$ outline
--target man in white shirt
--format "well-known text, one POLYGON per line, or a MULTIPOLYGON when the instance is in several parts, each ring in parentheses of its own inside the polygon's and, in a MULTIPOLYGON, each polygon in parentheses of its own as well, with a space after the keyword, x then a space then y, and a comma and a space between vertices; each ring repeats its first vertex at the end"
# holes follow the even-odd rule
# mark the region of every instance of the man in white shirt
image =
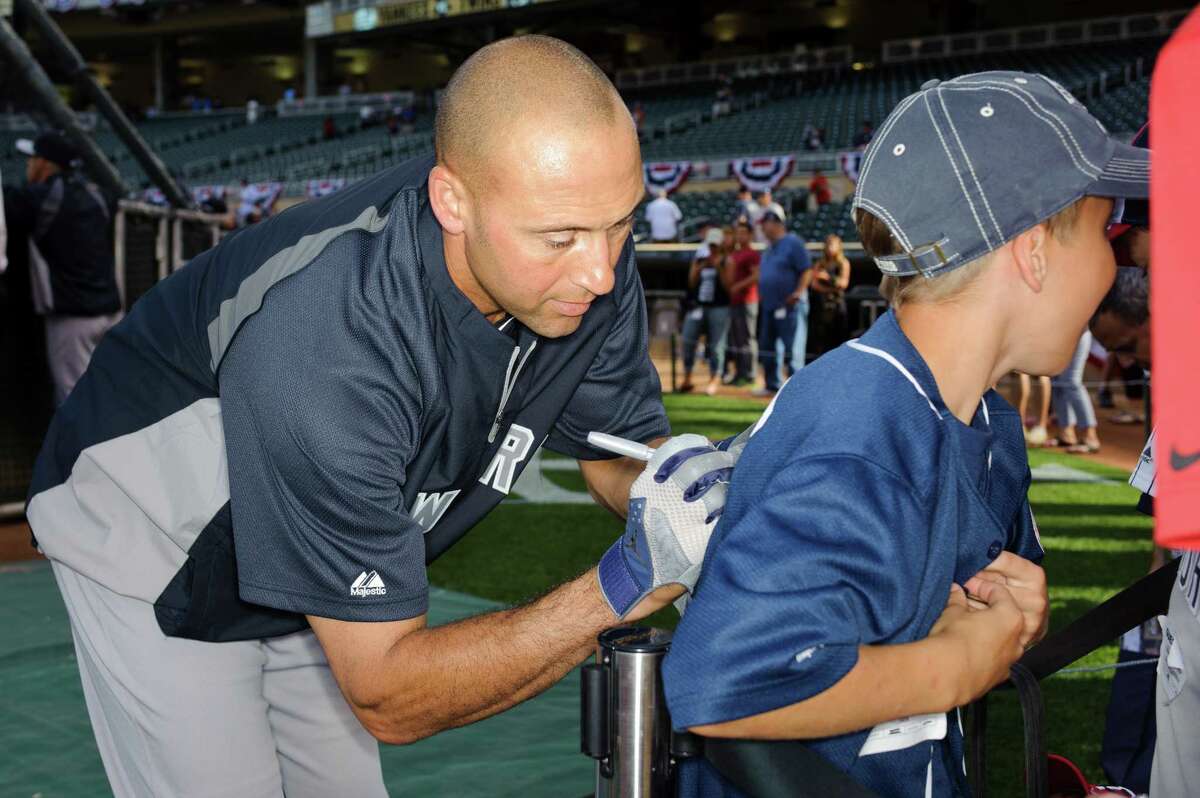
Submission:
POLYGON ((656 242, 675 242, 678 238, 678 224, 683 218, 682 213, 676 203, 669 199, 665 190, 658 190, 656 199, 650 202, 645 209, 645 219, 649 222, 651 230, 651 241, 656 242))
POLYGON ((763 245, 768 243, 767 237, 762 228, 762 218, 765 213, 772 212, 781 219, 785 219, 786 215, 778 202, 774 201, 770 190, 764 190, 759 196, 756 202, 750 206, 750 220, 754 226, 755 240, 763 245))

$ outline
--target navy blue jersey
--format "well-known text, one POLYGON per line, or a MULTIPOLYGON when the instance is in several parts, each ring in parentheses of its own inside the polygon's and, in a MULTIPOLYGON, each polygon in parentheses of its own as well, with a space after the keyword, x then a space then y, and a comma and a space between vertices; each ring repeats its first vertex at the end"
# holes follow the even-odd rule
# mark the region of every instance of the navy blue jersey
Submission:
MULTIPOLYGON (((728 721, 798 703, 833 686, 855 666, 859 645, 902 643, 924 639, 943 610, 952 581, 962 584, 1006 549, 1037 562, 1043 554, 1026 496, 1030 477, 1019 415, 994 391, 987 394, 969 429, 946 410, 927 367, 889 312, 863 338, 837 348, 794 376, 773 402, 740 458, 732 480, 727 506, 706 552, 702 574, 664 664, 665 688, 673 723, 678 728, 728 721)), ((886 796, 925 796, 928 779, 934 796, 966 795, 957 712, 931 718, 930 727, 946 730, 900 750, 862 755, 869 730, 809 742, 812 748, 865 785, 886 796)), ((704 762, 685 763, 680 796, 737 796, 704 762)))
POLYGON ((4 203, 10 236, 28 238, 32 296, 37 313, 49 316, 97 316, 117 312, 121 306, 115 273, 109 203, 99 190, 75 173, 57 173, 43 182, 4 188, 4 203))
POLYGON ((625 245, 611 293, 594 301, 576 333, 544 340, 512 319, 501 329, 488 322, 452 282, 444 263, 441 230, 429 207, 425 183, 433 159, 421 158, 232 235, 148 292, 102 341, 81 381, 54 419, 35 469, 27 515, 44 553, 115 591, 154 603, 160 625, 167 634, 205 640, 233 640, 284 634, 305 627, 305 614, 355 621, 390 621, 422 615, 427 603, 426 564, 459 539, 506 495, 539 445, 585 460, 609 456, 585 443, 592 428, 644 441, 668 432, 657 375, 648 359, 644 299, 630 241, 625 245))

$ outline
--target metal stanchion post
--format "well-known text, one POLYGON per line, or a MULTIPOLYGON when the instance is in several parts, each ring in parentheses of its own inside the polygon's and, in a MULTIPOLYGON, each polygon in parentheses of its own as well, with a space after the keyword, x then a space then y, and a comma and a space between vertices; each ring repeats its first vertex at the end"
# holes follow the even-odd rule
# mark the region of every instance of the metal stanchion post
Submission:
POLYGON ((645 627, 618 627, 603 633, 598 639, 597 662, 583 667, 582 700, 582 752, 597 760, 595 798, 667 798, 673 795, 672 736, 660 675, 660 664, 670 646, 671 632, 645 627))

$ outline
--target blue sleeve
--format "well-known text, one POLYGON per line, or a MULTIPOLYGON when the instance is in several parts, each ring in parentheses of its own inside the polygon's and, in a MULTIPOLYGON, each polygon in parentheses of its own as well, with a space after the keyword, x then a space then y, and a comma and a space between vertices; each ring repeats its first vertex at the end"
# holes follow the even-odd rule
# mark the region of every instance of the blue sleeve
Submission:
POLYGON ((616 298, 618 315, 585 376, 557 421, 545 444, 551 450, 580 459, 608 459, 616 456, 587 444, 587 432, 598 430, 641 442, 670 434, 670 427, 662 401, 661 383, 648 351, 648 322, 643 289, 637 269, 631 242, 623 262, 617 270, 616 298))
POLYGON ((419 381, 401 352, 391 356, 368 342, 377 339, 355 328, 365 315, 331 309, 327 297, 338 296, 313 266, 272 288, 260 311, 245 321, 221 364, 219 390, 229 469, 229 487, 240 595, 243 600, 279 609, 349 621, 391 621, 419 616, 426 611, 428 590, 422 529, 406 515, 401 489, 420 429, 419 381))
MULTIPOLYGON (((918 612, 920 582, 928 552, 928 521, 914 489, 889 471, 859 458, 841 455, 793 461, 755 485, 754 465, 743 475, 740 462, 731 487, 731 502, 707 550, 700 581, 677 630, 664 666, 664 685, 673 723, 678 728, 728 721, 794 704, 829 689, 855 666, 859 645, 887 641, 918 612)), ((742 460, 755 457, 749 447, 742 460)))
POLYGON ((794 269, 798 277, 811 267, 811 257, 803 241, 796 239, 792 252, 792 261, 794 269))

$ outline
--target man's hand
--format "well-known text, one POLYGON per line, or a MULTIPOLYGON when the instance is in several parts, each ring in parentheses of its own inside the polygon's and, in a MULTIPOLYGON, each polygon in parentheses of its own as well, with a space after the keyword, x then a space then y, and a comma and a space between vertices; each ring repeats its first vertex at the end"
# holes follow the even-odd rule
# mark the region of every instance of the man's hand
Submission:
POLYGON ((957 652, 958 683, 956 705, 965 705, 1007 679, 1010 667, 1023 655, 1024 617, 1012 594, 998 581, 980 580, 974 602, 980 609, 973 609, 960 585, 952 584, 945 609, 930 631, 929 640, 940 639, 952 645, 957 652))
POLYGON ((661 444, 631 488, 629 510, 625 534, 605 553, 599 565, 598 576, 603 596, 618 619, 633 620, 644 617, 695 587, 708 540, 724 507, 727 487, 741 444, 735 452, 721 451, 701 435, 680 435, 661 444))
POLYGON ((1049 616, 1049 605, 1045 573, 1041 567, 1015 554, 1005 551, 1000 554, 989 566, 967 581, 964 586, 972 597, 980 595, 981 586, 987 582, 1003 585, 1008 589, 1024 617, 1021 645, 1027 647, 1039 641, 1047 631, 1049 616))

